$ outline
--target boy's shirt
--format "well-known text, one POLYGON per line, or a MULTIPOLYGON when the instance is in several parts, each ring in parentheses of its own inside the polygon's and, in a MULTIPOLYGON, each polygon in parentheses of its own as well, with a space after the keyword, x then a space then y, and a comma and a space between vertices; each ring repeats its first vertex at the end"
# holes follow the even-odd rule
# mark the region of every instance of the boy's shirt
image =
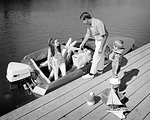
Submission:
POLYGON ((124 48, 121 49, 113 50, 114 54, 114 60, 116 60, 120 62, 123 56, 123 54, 124 48))

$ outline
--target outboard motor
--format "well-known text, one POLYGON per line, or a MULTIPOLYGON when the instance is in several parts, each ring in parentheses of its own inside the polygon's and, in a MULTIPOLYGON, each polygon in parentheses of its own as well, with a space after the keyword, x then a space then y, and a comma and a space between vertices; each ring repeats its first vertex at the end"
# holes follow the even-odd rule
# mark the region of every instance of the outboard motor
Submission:
POLYGON ((10 62, 8 65, 7 69, 7 73, 6 78, 7 78, 9 82, 13 82, 21 80, 30 76, 31 74, 31 67, 29 65, 21 63, 14 62, 10 62))
POLYGON ((30 66, 26 64, 22 63, 14 62, 10 62, 8 65, 7 69, 7 73, 6 77, 9 82, 10 88, 11 89, 12 89, 16 88, 16 85, 18 89, 18 87, 23 87, 25 91, 27 91, 28 94, 31 95, 31 90, 30 92, 31 84, 30 86, 29 82, 32 83, 34 82, 30 79, 32 74, 31 75, 32 71, 32 70, 30 66))

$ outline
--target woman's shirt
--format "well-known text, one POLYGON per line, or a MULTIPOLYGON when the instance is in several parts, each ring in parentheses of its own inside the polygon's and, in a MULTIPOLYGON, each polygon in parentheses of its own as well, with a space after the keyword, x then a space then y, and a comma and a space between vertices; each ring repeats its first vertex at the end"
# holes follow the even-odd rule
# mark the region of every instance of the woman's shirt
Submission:
POLYGON ((60 65, 60 64, 65 62, 64 59, 64 58, 61 53, 56 50, 55 49, 55 53, 54 58, 57 59, 58 64, 60 65))
POLYGON ((59 66, 60 64, 65 62, 64 58, 61 53, 56 50, 55 49, 55 54, 56 55, 52 56, 51 50, 52 49, 48 48, 48 66, 52 66, 53 59, 57 59, 57 62, 59 66))

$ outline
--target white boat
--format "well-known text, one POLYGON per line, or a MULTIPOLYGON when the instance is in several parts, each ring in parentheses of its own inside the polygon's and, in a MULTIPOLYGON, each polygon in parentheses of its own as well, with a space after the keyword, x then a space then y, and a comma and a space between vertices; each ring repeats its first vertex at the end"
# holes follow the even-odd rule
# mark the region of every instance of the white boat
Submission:
MULTIPOLYGON (((33 94, 37 96, 42 96, 66 84, 72 81, 77 79, 82 76, 88 73, 90 69, 91 63, 91 61, 87 62, 86 64, 79 68, 74 62, 73 59, 74 54, 72 51, 71 54, 66 57, 67 74, 65 76, 61 77, 57 80, 54 81, 53 78, 50 80, 48 79, 49 73, 48 67, 47 66, 40 68, 40 64, 46 61, 47 59, 47 54, 48 48, 45 48, 38 51, 37 51, 25 56, 20 63, 18 62, 10 62, 8 65, 7 72, 7 76, 6 76, 10 84, 19 83, 29 94, 33 94)), ((107 46, 105 52, 105 64, 111 63, 110 62, 108 58, 108 57, 111 52, 113 46, 113 42, 116 40, 122 40, 124 43, 124 47, 125 49, 124 54, 126 54, 132 50, 133 50, 134 44, 134 39, 126 37, 108 37, 107 42, 107 46)), ((94 40, 93 39, 89 39, 85 46, 85 48, 93 53, 94 52, 95 44, 94 40)), ((75 47, 79 48, 80 43, 81 45, 82 40, 75 40, 77 41, 75 45, 75 47)), ((66 46, 64 45, 62 44, 62 46, 66 46)))

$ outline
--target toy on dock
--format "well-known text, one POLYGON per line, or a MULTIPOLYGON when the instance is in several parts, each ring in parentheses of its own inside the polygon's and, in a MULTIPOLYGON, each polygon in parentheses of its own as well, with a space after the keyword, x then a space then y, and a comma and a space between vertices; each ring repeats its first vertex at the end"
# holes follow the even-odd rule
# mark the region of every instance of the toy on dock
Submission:
POLYGON ((115 78, 111 77, 109 82, 110 84, 110 90, 108 95, 108 99, 107 100, 106 105, 108 105, 110 109, 107 110, 107 112, 110 112, 114 114, 121 119, 125 118, 124 112, 128 111, 127 107, 120 101, 124 98, 124 95, 123 94, 119 92, 120 79, 119 78, 115 78))
POLYGON ((95 94, 92 92, 91 91, 88 95, 87 99, 87 103, 90 107, 91 106, 95 104, 95 94))

